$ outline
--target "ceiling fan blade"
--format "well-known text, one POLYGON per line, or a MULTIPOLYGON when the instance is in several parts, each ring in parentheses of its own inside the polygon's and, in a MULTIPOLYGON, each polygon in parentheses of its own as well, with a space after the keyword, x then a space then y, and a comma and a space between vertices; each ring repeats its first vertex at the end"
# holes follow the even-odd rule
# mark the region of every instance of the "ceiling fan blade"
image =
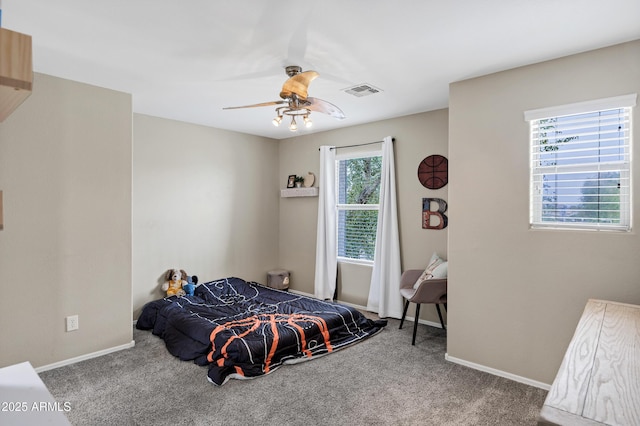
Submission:
POLYGON ((296 19, 297 24, 293 32, 289 41, 286 59, 283 62, 283 66, 287 66, 291 64, 296 64, 305 68, 313 68, 307 66, 305 60, 308 42, 308 34, 309 20, 316 6, 315 6, 314 2, 306 2, 303 7, 307 10, 303 13, 298 11, 296 19))
POLYGON ((285 101, 281 100, 277 101, 274 101, 255 104, 242 106, 226 107, 223 108, 224 110, 233 109, 250 108, 268 106, 278 105, 286 103, 285 101))
POLYGON ((346 117, 342 110, 335 105, 331 103, 318 98, 308 97, 305 102, 305 107, 312 111, 317 111, 331 116, 338 119, 342 119, 346 118, 346 117))
POLYGON ((220 82, 229 81, 235 81, 250 80, 264 78, 268 77, 272 77, 279 72, 281 68, 277 66, 275 66, 266 70, 238 75, 235 75, 231 77, 226 77, 213 80, 216 81, 222 81, 220 82))
POLYGON ((307 99, 308 93, 307 94, 308 87, 311 81, 320 75, 314 71, 306 71, 297 74, 289 78, 284 84, 280 95, 282 99, 291 98, 294 93, 299 99, 303 100, 307 99))

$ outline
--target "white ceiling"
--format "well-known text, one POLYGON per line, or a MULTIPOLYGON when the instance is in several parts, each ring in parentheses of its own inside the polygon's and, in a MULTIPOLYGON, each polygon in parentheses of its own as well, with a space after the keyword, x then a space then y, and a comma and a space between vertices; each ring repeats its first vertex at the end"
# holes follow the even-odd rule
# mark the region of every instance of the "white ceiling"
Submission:
POLYGON ((285 65, 298 65, 321 73, 310 85, 309 95, 338 105, 348 117, 342 121, 314 112, 312 130, 298 130, 300 135, 448 107, 448 83, 640 38, 640 0, 322 0, 318 1, 252 0, 116 0, 100 1, 78 0, 3 0, 2 27, 33 36, 34 69, 38 72, 133 94, 134 112, 279 139, 294 136, 285 125, 277 128, 270 123, 275 114, 274 107, 222 111, 223 107, 278 100, 281 87, 286 79, 285 65), (341 90, 364 82, 383 90, 379 94, 357 98, 341 90))

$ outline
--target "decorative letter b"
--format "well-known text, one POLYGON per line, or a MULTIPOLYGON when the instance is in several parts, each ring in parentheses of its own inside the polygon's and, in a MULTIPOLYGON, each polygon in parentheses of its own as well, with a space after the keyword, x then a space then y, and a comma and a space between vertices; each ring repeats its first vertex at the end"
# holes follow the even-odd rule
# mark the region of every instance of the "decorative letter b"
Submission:
POLYGON ((445 213, 447 209, 447 204, 445 200, 438 198, 423 198, 422 228, 425 229, 443 229, 447 227, 448 223, 448 219, 445 213), (432 211, 431 207, 432 203, 437 204, 437 209, 432 211))

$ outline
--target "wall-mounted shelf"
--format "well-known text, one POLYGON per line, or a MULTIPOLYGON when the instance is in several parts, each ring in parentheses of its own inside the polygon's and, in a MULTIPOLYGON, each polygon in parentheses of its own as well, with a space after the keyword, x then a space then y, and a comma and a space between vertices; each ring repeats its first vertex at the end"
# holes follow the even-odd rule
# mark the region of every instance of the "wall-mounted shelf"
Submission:
POLYGON ((0 122, 4 121, 31 93, 33 77, 32 58, 32 41, 31 36, 0 28, 0 122))
POLYGON ((281 197, 309 197, 318 196, 319 192, 319 187, 302 187, 300 188, 291 188, 281 189, 281 197))

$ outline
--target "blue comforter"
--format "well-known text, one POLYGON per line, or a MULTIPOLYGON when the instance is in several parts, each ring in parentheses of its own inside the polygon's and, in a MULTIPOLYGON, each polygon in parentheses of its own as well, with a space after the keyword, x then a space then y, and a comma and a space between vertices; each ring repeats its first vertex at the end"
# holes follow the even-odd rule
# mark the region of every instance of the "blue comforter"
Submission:
POLYGON ((172 297, 156 300, 145 305, 136 325, 138 329, 149 330, 164 339, 169 352, 183 360, 194 360, 198 365, 209 365, 209 381, 221 386, 230 378, 251 378, 269 373, 285 363, 297 362, 333 352, 372 336, 386 326, 386 321, 371 321, 354 308, 266 287, 254 282, 247 282, 239 278, 226 278, 198 285, 194 296, 172 297))

